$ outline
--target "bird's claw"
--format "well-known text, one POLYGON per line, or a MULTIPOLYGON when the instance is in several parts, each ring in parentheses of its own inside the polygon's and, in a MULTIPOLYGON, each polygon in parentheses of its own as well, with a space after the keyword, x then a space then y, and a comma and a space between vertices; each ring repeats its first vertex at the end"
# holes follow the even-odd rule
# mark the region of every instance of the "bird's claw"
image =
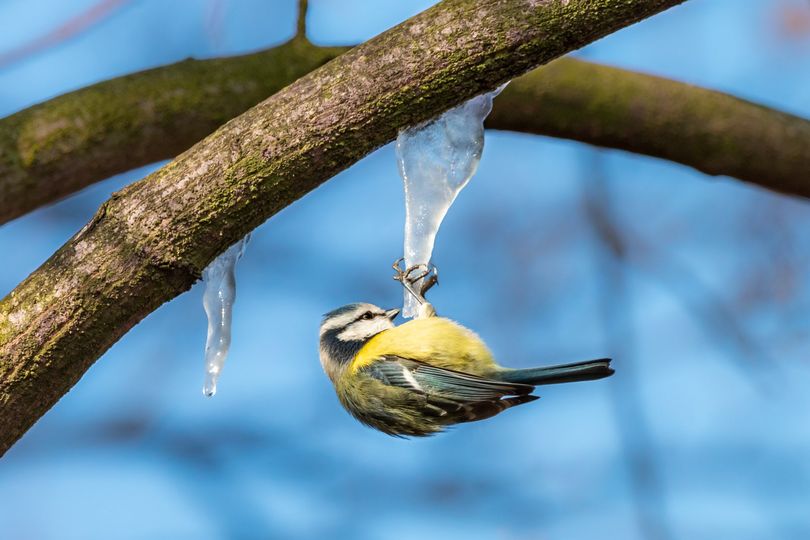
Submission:
POLYGON ((410 294, 421 304, 428 304, 425 295, 433 286, 438 285, 438 268, 432 264, 420 264, 409 267, 404 267, 404 258, 399 258, 393 263, 392 267, 396 272, 393 278, 401 283, 410 294))

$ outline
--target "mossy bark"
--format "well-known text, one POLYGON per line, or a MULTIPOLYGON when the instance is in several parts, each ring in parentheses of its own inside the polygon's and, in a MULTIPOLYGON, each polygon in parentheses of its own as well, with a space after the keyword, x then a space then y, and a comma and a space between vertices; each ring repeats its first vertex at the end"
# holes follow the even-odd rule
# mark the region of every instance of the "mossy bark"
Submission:
POLYGON ((0 303, 0 453, 6 450, 79 379, 96 358, 148 313, 189 288, 215 256, 265 220, 379 146, 393 139, 398 128, 422 122, 461 102, 615 30, 676 4, 681 0, 447 0, 324 65, 233 120, 159 170, 117 193, 101 207, 94 219, 0 303))

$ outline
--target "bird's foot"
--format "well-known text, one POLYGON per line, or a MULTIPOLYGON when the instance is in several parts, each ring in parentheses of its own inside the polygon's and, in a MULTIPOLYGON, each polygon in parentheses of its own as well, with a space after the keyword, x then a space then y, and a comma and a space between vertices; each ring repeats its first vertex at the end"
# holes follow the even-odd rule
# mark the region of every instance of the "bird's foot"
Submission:
POLYGON ((420 264, 409 267, 404 267, 404 258, 400 258, 395 261, 392 266, 396 273, 393 278, 401 283, 405 288, 418 302, 421 305, 429 304, 425 298, 425 294, 434 286, 438 284, 438 270, 436 266, 432 264, 420 264))

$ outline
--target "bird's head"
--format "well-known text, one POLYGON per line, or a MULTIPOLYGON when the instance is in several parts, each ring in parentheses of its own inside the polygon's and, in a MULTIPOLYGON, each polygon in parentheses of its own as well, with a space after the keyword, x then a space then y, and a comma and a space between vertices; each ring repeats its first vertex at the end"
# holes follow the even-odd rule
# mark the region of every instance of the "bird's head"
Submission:
POLYGON ((320 358, 324 370, 333 382, 351 361, 357 353, 369 339, 383 331, 394 327, 393 319, 398 315, 400 309, 393 309, 385 310, 374 305, 366 303, 356 303, 344 306, 328 313, 324 317, 320 327, 320 358))

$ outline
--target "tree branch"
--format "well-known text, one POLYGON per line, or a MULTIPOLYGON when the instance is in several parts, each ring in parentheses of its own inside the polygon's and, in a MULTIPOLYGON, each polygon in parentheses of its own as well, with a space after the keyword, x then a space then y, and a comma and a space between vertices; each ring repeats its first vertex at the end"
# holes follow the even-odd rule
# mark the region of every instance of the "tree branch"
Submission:
POLYGON ((313 70, 345 52, 347 48, 319 48, 304 40, 296 39, 281 46, 258 53, 225 59, 191 60, 106 81, 44 102, 0 120, 0 224, 75 192, 93 183, 122 172, 176 156, 229 120, 313 70))
POLYGON ((319 68, 228 123, 160 170, 116 193, 80 231, 0 303, 0 452, 4 452, 81 377, 85 370, 125 332, 158 306, 188 289, 214 257, 266 219, 395 136, 398 128, 416 124, 522 73, 619 28, 677 4, 681 0, 572 0, 550 1, 502 0, 446 0, 319 68))
POLYGON ((51 31, 7 52, 0 53, 0 69, 5 69, 13 64, 61 44, 80 35, 110 17, 127 4, 129 0, 101 0, 90 7, 86 10, 67 20, 51 31))
POLYGON ((498 99, 486 127, 569 138, 600 146, 625 150, 685 164, 709 175, 726 175, 782 193, 810 198, 810 121, 718 92, 662 78, 566 58, 555 61, 512 82, 498 99))
POLYGON ((295 38, 302 40, 306 40, 306 17, 308 9, 308 0, 298 0, 298 5, 296 25, 296 31, 295 38))
MULTIPOLYGON (((172 158, 230 119, 348 49, 317 47, 301 38, 284 45, 251 55, 202 61, 191 60, 115 79, 67 94, 0 120, 0 224, 110 176, 160 160, 172 158)), ((806 171, 810 169, 810 121, 723 94, 664 79, 570 59, 561 59, 512 82, 496 101, 487 127, 568 138, 591 144, 631 151, 678 162, 709 174, 732 176, 775 191, 810 197, 806 171)))

